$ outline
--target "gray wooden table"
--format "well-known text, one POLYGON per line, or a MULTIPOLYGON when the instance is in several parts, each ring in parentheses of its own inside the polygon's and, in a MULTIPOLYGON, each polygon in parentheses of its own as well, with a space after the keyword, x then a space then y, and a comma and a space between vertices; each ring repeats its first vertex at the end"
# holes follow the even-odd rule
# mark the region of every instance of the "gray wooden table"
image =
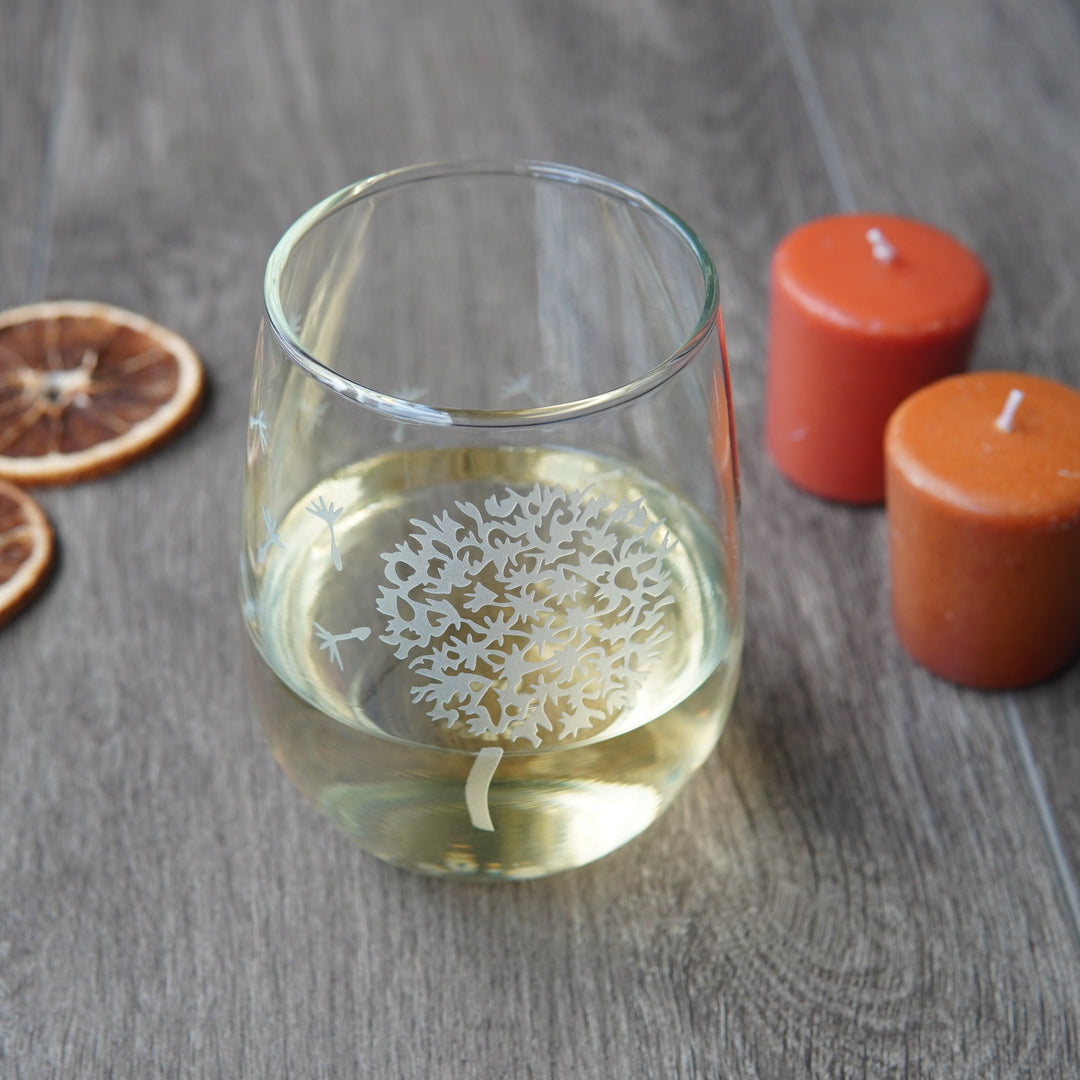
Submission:
POLYGON ((984 257, 995 289, 974 363, 1080 379, 1080 9, 1070 0, 266 0, 0 0, 0 307, 49 296, 103 299, 148 314, 185 334, 203 355, 213 388, 199 424, 162 452, 111 478, 40 494, 63 542, 59 569, 45 596, 0 634, 0 1077, 447 1077, 1076 1078, 1080 1068, 1080 667, 1032 691, 994 694, 961 691, 912 666, 896 642, 889 620, 882 511, 827 505, 790 489, 762 453, 762 414, 768 258, 780 237, 801 221, 858 206, 912 215, 954 232, 984 257), (536 884, 492 887, 434 881, 394 870, 361 853, 296 795, 267 752, 248 707, 239 665, 238 518, 248 387, 265 258, 278 235, 306 206, 355 178, 417 161, 480 155, 544 157, 594 169, 644 189, 676 209, 701 235, 720 268, 742 456, 749 620, 745 671, 731 725, 702 773, 655 829, 594 867, 536 884))

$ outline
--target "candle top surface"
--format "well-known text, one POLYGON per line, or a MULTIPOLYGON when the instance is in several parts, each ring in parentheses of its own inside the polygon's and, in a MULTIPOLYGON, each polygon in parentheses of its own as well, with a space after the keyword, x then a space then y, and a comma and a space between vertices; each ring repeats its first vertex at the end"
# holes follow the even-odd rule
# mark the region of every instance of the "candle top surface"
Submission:
POLYGON ((773 274, 802 304, 825 321, 854 330, 885 335, 932 334, 977 321, 989 296, 989 279, 978 257, 950 235, 925 224, 897 216, 873 213, 838 215, 809 222, 793 230, 778 246, 773 258, 773 274))
POLYGON ((1041 519, 1049 523, 1080 519, 1080 392, 1052 380, 1021 373, 994 371, 957 375, 931 384, 909 397, 892 415, 886 433, 887 454, 914 485, 931 495, 966 512, 1024 520, 1041 519), (998 424, 1013 389, 1023 394, 1006 425, 998 424))

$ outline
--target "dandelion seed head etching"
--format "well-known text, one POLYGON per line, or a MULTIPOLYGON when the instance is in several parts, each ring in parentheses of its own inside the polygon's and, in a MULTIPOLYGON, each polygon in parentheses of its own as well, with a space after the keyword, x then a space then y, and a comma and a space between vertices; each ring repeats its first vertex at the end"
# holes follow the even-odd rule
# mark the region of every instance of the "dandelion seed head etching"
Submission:
POLYGON ((666 559, 676 544, 661 522, 650 518, 641 501, 612 504, 608 498, 536 484, 528 491, 491 495, 482 506, 457 501, 455 511, 411 521, 411 534, 383 557, 385 581, 375 605, 387 621, 380 639, 412 668, 412 700, 428 705, 428 718, 451 727, 461 723, 473 736, 524 739, 539 747, 545 732, 561 739, 572 738, 632 706, 668 635, 665 610, 672 602, 666 559))

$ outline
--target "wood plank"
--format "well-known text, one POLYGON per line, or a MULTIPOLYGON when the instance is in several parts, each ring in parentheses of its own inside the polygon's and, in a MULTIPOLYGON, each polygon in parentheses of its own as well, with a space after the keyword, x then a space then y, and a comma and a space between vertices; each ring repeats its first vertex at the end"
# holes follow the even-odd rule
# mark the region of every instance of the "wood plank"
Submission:
MULTIPOLYGON (((1080 241, 1080 220, 1074 212, 1080 135, 1080 88, 1072 75, 1080 48, 1080 26, 1070 5, 1061 3, 973 2, 941 6, 927 1, 882 13, 860 4, 795 0, 797 10, 852 185, 862 206, 881 206, 928 220, 955 231, 983 256, 993 280, 993 297, 976 353, 976 367, 1026 370, 1080 387, 1080 368, 1074 343, 1080 338, 1080 275, 1074 254, 1080 241)), ((1038 768, 1035 785, 1045 785, 1053 815, 1047 827, 1059 834, 1066 856, 1064 899, 1076 920, 1075 880, 1080 868, 1080 745, 1074 721, 1080 714, 1080 664, 1048 685, 1011 695, 1002 707, 1020 717, 1020 738, 1030 740, 1038 768)))
POLYGON ((796 222, 831 210, 833 197, 769 9, 764 5, 591 0, 563 5, 395 0, 163 5, 88 0, 79 7, 60 147, 50 295, 98 295, 157 317, 189 336, 206 358, 214 391, 200 425, 161 453, 116 478, 48 494, 65 552, 56 586, 3 635, 0 770, 0 1064, 19 1077, 82 1075, 402 1076, 1072 1077, 1080 992, 1054 873, 1003 714, 982 696, 951 691, 911 668, 892 641, 884 597, 881 514, 830 508, 788 489, 760 453, 766 264, 773 243, 796 222), (235 578, 240 467, 262 263, 277 234, 308 203, 356 176, 409 161, 476 153, 515 153, 569 160, 629 180, 668 202, 700 231, 720 267, 743 447, 751 631, 740 701, 720 749, 682 799, 652 832, 593 868, 530 886, 493 888, 431 881, 392 870, 359 852, 294 795, 262 745, 240 681, 235 578))

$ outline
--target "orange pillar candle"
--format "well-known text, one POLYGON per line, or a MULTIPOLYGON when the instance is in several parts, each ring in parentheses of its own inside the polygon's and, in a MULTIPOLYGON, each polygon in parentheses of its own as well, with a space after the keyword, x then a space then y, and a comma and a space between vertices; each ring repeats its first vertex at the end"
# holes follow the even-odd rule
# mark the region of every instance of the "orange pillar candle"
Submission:
POLYGON ((920 664, 954 682, 984 688, 1016 687, 1040 681, 1062 669, 1080 651, 1080 392, 1037 376, 1003 372, 961 374, 927 387, 907 399, 890 419, 886 434, 888 528, 893 617, 901 643, 920 664))
POLYGON ((851 503, 877 503, 884 498, 883 434, 890 414, 905 397, 928 383, 965 369, 989 290, 988 278, 976 256, 947 234, 924 224, 894 216, 864 213, 835 216, 807 223, 788 235, 777 248, 772 261, 766 420, 766 442, 771 457, 790 481, 814 494, 851 503))

